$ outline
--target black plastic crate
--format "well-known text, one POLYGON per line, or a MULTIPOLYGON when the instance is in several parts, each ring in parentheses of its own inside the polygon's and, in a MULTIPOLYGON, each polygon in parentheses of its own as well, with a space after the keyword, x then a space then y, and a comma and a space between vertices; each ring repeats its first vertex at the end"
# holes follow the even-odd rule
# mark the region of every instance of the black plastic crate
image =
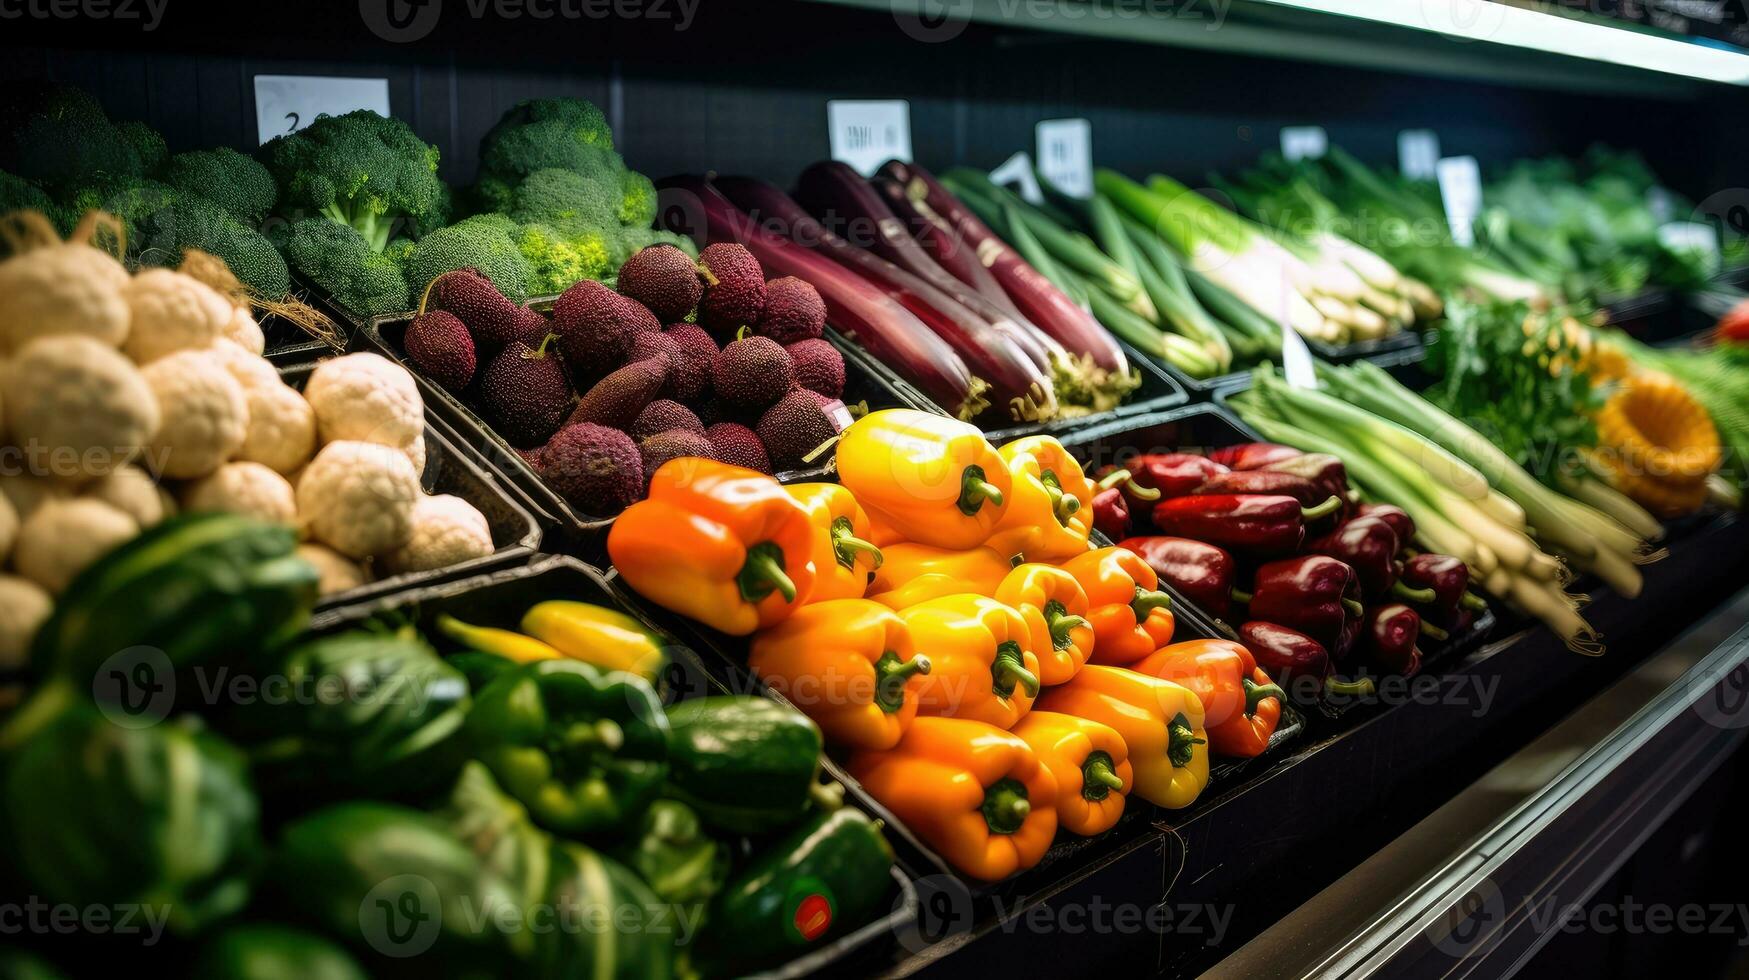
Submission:
MULTIPOLYGON (((576 508, 549 487, 520 454, 477 413, 467 392, 457 395, 425 380, 405 356, 403 342, 411 314, 371 319, 355 338, 354 348, 379 352, 399 362, 420 379, 431 409, 435 410, 458 439, 477 449, 498 471, 506 475, 530 499, 537 510, 569 543, 598 557, 601 542, 617 515, 593 515, 576 508)), ((929 409, 908 386, 901 387, 880 376, 837 335, 828 330, 827 338, 845 355, 846 381, 842 400, 847 406, 865 406, 871 410, 900 407, 929 409)), ((832 468, 829 454, 819 465, 779 472, 776 478, 785 483, 805 482, 824 478, 832 468)), ((557 297, 541 297, 527 304, 536 309, 547 309, 557 297)))
MULTIPOLYGON (((525 564, 538 552, 542 537, 541 529, 518 495, 503 485, 476 450, 453 437, 444 426, 433 424, 432 390, 420 382, 421 396, 426 402, 426 460, 421 482, 427 493, 447 493, 462 498, 478 509, 488 522, 495 547, 493 554, 440 569, 395 575, 322 599, 322 608, 353 604, 406 589, 426 586, 508 566, 525 564)), ((319 361, 307 361, 299 365, 279 368, 282 379, 300 391, 319 361)))
MULTIPOLYGON (((515 628, 525 610, 541 600, 557 598, 587 602, 627 612, 657 633, 669 661, 657 683, 664 704, 713 695, 766 693, 758 684, 730 685, 705 665, 698 654, 620 597, 606 576, 572 557, 551 557, 526 566, 403 591, 319 612, 311 622, 311 632, 328 633, 364 624, 379 616, 416 622, 429 636, 439 636, 433 624, 438 614, 448 614, 471 624, 515 628)), ((754 976, 786 980, 812 975, 822 970, 851 970, 857 965, 874 966, 892 938, 914 924, 918 909, 917 891, 910 877, 896 864, 889 893, 891 911, 799 958, 754 976)), ((876 809, 872 815, 888 819, 887 833, 891 834, 891 819, 876 809)))

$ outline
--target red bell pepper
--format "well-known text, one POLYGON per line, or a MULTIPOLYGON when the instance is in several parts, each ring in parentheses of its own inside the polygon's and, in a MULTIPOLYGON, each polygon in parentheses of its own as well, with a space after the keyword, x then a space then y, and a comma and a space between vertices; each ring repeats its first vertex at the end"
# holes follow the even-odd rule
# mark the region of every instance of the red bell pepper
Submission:
POLYGON ((1166 645, 1130 668, 1181 685, 1196 695, 1204 710, 1204 724, 1211 754, 1251 759, 1263 753, 1278 726, 1286 694, 1256 662, 1252 654, 1245 646, 1223 639, 1200 639, 1166 645))
POLYGON ((1304 541, 1306 522, 1336 512, 1342 501, 1333 497, 1312 508, 1303 507, 1294 497, 1274 495, 1197 494, 1164 500, 1155 505, 1152 514, 1154 525, 1165 534, 1199 539, 1238 551, 1261 555, 1293 554, 1304 541))
POLYGON ((1333 664, 1326 648, 1304 633, 1274 623, 1253 621, 1242 624, 1238 630, 1239 639, 1253 655, 1257 664, 1298 702, 1312 705, 1329 693, 1364 697, 1376 689, 1370 680, 1342 681, 1332 676, 1333 664))
POLYGON ((1372 601, 1385 595, 1397 581, 1395 558, 1400 546, 1396 534, 1381 517, 1360 516, 1341 523, 1331 532, 1306 543, 1305 552, 1332 556, 1353 568, 1365 598, 1372 601))
POLYGON ((1359 585, 1352 569, 1342 561, 1323 555, 1304 555, 1267 563, 1258 568, 1250 596, 1235 592, 1235 599, 1248 602, 1250 619, 1267 621, 1292 628, 1310 636, 1329 650, 1340 648, 1344 626, 1364 613, 1359 585))
POLYGON ((1135 488, 1157 491, 1160 495, 1168 498, 1194 493, 1206 480, 1225 472, 1228 468, 1202 456, 1186 453, 1144 454, 1129 460, 1126 467, 1131 474, 1130 493, 1135 497, 1135 488))
POLYGON ((1139 555, 1155 573, 1160 582, 1170 585, 1186 598, 1216 617, 1225 619, 1229 614, 1236 577, 1235 564, 1231 555, 1217 546, 1200 541, 1168 536, 1142 536, 1123 539, 1118 545, 1139 555))
POLYGON ((1303 455, 1303 451, 1284 445, 1262 442, 1223 447, 1213 450, 1207 455, 1210 460, 1233 470, 1248 470, 1261 468, 1275 462, 1303 455))
POLYGON ((1094 513, 1093 526, 1114 541, 1129 535, 1131 518, 1130 499, 1149 502, 1159 499, 1160 491, 1138 484, 1130 470, 1107 466, 1101 470, 1092 502, 1094 513))
POLYGON ((1367 609, 1358 645, 1366 666, 1382 673, 1411 676, 1419 670, 1421 657, 1416 645, 1421 634, 1425 632, 1430 638, 1441 639, 1446 635, 1436 628, 1428 629, 1414 610, 1402 603, 1391 603, 1367 609))
POLYGON ((1395 505, 1369 502, 1359 504, 1355 509, 1356 516, 1368 516, 1381 518, 1389 524, 1397 536, 1400 546, 1408 548, 1417 533, 1415 523, 1408 513, 1395 505))
POLYGON ((1272 462, 1261 468, 1271 472, 1287 473, 1303 477, 1325 489, 1328 494, 1338 496, 1346 505, 1349 501, 1350 488, 1345 466, 1341 460, 1333 455, 1322 453, 1307 453, 1296 457, 1272 462))
POLYGON ((1303 507, 1313 507, 1324 502, 1331 494, 1317 483, 1294 474, 1265 470, 1241 470, 1218 475, 1205 482, 1197 491, 1197 495, 1220 494, 1274 495, 1294 497, 1303 507))
POLYGON ((1428 553, 1412 556, 1402 564, 1399 586, 1395 593, 1398 597, 1424 605, 1423 620, 1432 617, 1449 624, 1461 606, 1477 613, 1486 608, 1486 603, 1468 591, 1469 571, 1464 562, 1452 556, 1428 553))

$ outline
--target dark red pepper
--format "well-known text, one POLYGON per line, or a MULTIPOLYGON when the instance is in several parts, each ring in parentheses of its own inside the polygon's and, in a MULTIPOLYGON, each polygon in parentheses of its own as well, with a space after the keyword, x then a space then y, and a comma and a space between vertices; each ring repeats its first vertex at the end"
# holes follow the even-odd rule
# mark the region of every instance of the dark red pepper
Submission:
POLYGON ((1314 482, 1293 474, 1263 470, 1244 470, 1225 473, 1211 478, 1196 491, 1200 495, 1220 493, 1293 496, 1303 507, 1313 507, 1324 501, 1332 494, 1314 482))
POLYGON ((1271 622, 1297 630, 1315 639, 1329 652, 1340 648, 1345 624, 1363 614, 1359 584, 1352 569, 1342 561, 1323 555, 1304 555, 1267 563, 1258 568, 1250 596, 1235 592, 1235 599, 1249 604, 1249 619, 1271 622))
POLYGON ((1408 513, 1395 505, 1379 503, 1360 503, 1355 510, 1356 515, 1377 517, 1385 520, 1396 534, 1401 547, 1408 547, 1415 537, 1416 529, 1415 523, 1408 513))
POLYGON ((1369 600, 1378 599, 1390 591, 1397 578, 1395 558, 1400 546, 1396 534, 1381 517, 1360 516, 1341 523, 1331 532, 1306 543, 1305 551, 1334 557, 1351 566, 1360 582, 1363 595, 1369 600))
POLYGON ((1202 540, 1228 548, 1264 556, 1290 554, 1298 550, 1304 539, 1305 522, 1332 513, 1341 506, 1341 501, 1333 497, 1313 508, 1304 508, 1294 497, 1274 495, 1197 494, 1159 501, 1152 510, 1154 525, 1165 534, 1202 540))
POLYGON ((1129 534, 1130 513, 1128 503, 1122 490, 1116 487, 1099 490, 1092 499, 1093 519, 1093 527, 1112 539, 1121 539, 1129 534))
POLYGON ((1207 455, 1210 460, 1234 470, 1248 470, 1260 468, 1275 462, 1303 455, 1302 451, 1288 446, 1264 442, 1256 442, 1224 447, 1213 450, 1207 455))
POLYGON ((1131 474, 1130 486, 1157 491, 1162 496, 1170 498, 1193 493, 1207 480, 1227 471, 1226 467, 1199 455, 1184 453, 1144 454, 1129 460, 1126 467, 1131 474))
POLYGON ((1431 638, 1444 638, 1443 632, 1425 627, 1419 615, 1406 604, 1390 603, 1367 609, 1358 645, 1360 653, 1368 667, 1381 673, 1411 676, 1419 670, 1421 658, 1416 645, 1423 631, 1431 638))
POLYGON ((1146 536, 1123 539, 1117 545, 1140 555, 1162 582, 1170 585, 1190 601, 1216 617, 1226 619, 1230 610, 1236 572, 1232 556, 1221 548, 1206 542, 1167 536, 1146 536))
POLYGON ((1304 704, 1315 703, 1329 693, 1368 697, 1375 689, 1369 678, 1356 681, 1341 681, 1331 676, 1333 665, 1327 650, 1315 640, 1301 632, 1274 623, 1254 621, 1241 624, 1237 633, 1241 641, 1253 655, 1259 667, 1266 671, 1295 700, 1304 704))
POLYGON ((1397 597, 1425 605, 1424 620, 1430 615, 1439 621, 1450 623, 1461 606, 1479 612, 1487 606, 1480 598, 1468 592, 1469 570, 1463 561, 1452 556, 1429 553, 1412 556, 1403 563, 1397 597))
POLYGON ((1346 504, 1350 490, 1345 466, 1341 460, 1334 455, 1323 453, 1306 453, 1298 456, 1269 463, 1261 468, 1273 472, 1287 473, 1303 477, 1326 489, 1328 493, 1340 497, 1346 504))

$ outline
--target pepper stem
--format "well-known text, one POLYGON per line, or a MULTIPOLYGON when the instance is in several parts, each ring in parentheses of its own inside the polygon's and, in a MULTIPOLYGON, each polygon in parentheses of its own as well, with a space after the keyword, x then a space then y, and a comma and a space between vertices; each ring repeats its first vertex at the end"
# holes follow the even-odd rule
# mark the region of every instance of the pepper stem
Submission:
POLYGON ((1307 522, 1319 519, 1333 513, 1342 506, 1342 499, 1335 495, 1331 495, 1323 502, 1313 507, 1307 508, 1302 508, 1302 520, 1307 522))
POLYGON ((1167 758, 1174 767, 1181 768, 1187 767, 1194 758, 1196 745, 1206 744, 1206 738, 1198 738, 1186 715, 1180 712, 1168 724, 1167 758))
POLYGON ((1408 602, 1419 604, 1429 604, 1437 601, 1437 594, 1430 588, 1417 588, 1408 586, 1400 580, 1396 580, 1391 587, 1391 591, 1394 596, 1408 602))
POLYGON ((901 661, 895 652, 886 650, 874 664, 876 679, 875 702, 883 712, 890 714, 898 712, 904 705, 904 686, 911 677, 929 674, 933 665, 927 656, 915 655, 908 661, 901 661))
POLYGON ((1437 642, 1442 642, 1449 639, 1449 634, 1446 630, 1423 619, 1419 625, 1419 634, 1437 642))
POLYGON ((1000 509, 1004 503, 1004 495, 1000 489, 986 481, 984 468, 976 465, 968 465, 962 472, 962 491, 957 502, 958 509, 968 516, 975 516, 984 502, 988 501, 1000 509))
POLYGON ((1249 678, 1242 678, 1241 683, 1246 695, 1245 715, 1249 717, 1254 716, 1258 706, 1262 700, 1273 698, 1278 700, 1278 703, 1285 703, 1286 699, 1285 691, 1276 683, 1259 684, 1249 678))
POLYGON ((1020 830, 1032 810, 1025 786, 1015 779, 1006 777, 985 788, 984 799, 980 809, 991 833, 1001 835, 1013 834, 1020 830))
POLYGON ((1253 597, 1252 593, 1236 589, 1230 590, 1230 598, 1236 603, 1249 605, 1253 597))
POLYGON ((618 724, 609 719, 598 719, 590 722, 579 722, 572 724, 565 729, 559 741, 562 748, 571 749, 590 747, 598 747, 609 752, 617 751, 624 743, 624 733, 618 724))
POLYGON ((1485 611, 1488 607, 1486 601, 1479 596, 1467 590, 1462 595, 1460 599, 1460 605, 1473 611, 1478 612, 1485 611))
POLYGON ((1104 799, 1114 791, 1121 791, 1124 785, 1123 781, 1115 771, 1114 763, 1110 755, 1103 751, 1094 751, 1087 756, 1082 765, 1083 781, 1082 795, 1087 800, 1096 802, 1104 799))
POLYGON ((1060 601, 1052 599, 1042 609, 1054 650, 1066 649, 1070 642, 1069 634, 1076 629, 1090 625, 1083 616, 1069 614, 1060 601))
POLYGON ((1130 605, 1132 609, 1135 620, 1139 624, 1147 620, 1153 610, 1160 609, 1171 610, 1171 596, 1165 592, 1144 590, 1138 586, 1135 591, 1135 595, 1130 605))
POLYGON ((869 555, 872 568, 877 570, 883 565, 884 557, 880 549, 870 542, 855 536, 853 525, 849 517, 837 517, 832 523, 830 531, 834 556, 837 563, 848 571, 854 571, 858 555, 869 555))
POLYGON ((785 572, 783 551, 773 542, 761 542, 748 548, 746 560, 736 578, 742 598, 749 602, 759 602, 775 591, 779 592, 786 602, 794 602, 797 592, 794 582, 785 572))
POLYGON ((1060 478, 1052 470, 1045 470, 1040 475, 1040 482, 1043 486, 1051 506, 1053 516, 1060 525, 1066 525, 1070 517, 1080 509, 1080 501, 1072 495, 1067 494, 1063 491, 1060 478))
POLYGON ((1351 615, 1358 617, 1365 614, 1365 607, 1358 601, 1344 596, 1340 601, 1344 609, 1351 615))
POLYGON ((1135 481, 1133 473, 1126 469, 1118 469, 1108 474, 1096 482, 1096 488, 1100 490, 1121 486, 1125 494, 1139 501, 1152 501, 1160 498, 1161 492, 1156 488, 1145 486, 1135 481))
POLYGON ((1324 685, 1324 691, 1327 696, 1332 694, 1362 698, 1373 696, 1376 690, 1376 686, 1370 678, 1362 678, 1355 680, 1344 680, 1334 677, 1326 677, 1324 685))
POLYGON ((1036 675, 1025 667, 1023 654, 1020 645, 1014 641, 1006 641, 998 646, 992 664, 993 692, 1003 698, 1011 697, 1017 686, 1023 688, 1029 698, 1036 696, 1040 686, 1036 675))

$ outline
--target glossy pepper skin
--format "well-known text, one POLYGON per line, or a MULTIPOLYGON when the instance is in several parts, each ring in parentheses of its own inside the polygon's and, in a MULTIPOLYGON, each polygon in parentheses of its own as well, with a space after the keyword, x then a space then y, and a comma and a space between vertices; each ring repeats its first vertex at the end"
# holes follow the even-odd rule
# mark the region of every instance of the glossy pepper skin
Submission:
POLYGON ((1092 507, 1094 528, 1114 541, 1129 536, 1131 515, 1128 501, 1122 489, 1115 486, 1099 490, 1093 498, 1092 507))
POLYGON ((967 549, 986 542, 1003 519, 1012 483, 1006 463, 975 426, 949 418, 907 409, 892 409, 870 413, 844 430, 836 448, 837 470, 841 481, 876 522, 912 541, 948 549, 967 549))
POLYGON ((1327 493, 1343 499, 1345 503, 1350 489, 1345 465, 1337 456, 1324 453, 1306 453, 1295 457, 1272 461, 1261 468, 1267 471, 1296 475, 1309 480, 1325 489, 1327 493))
POLYGON ((1460 608, 1478 612, 1486 608, 1485 602, 1467 591, 1470 571, 1462 560, 1446 555, 1423 553, 1403 561, 1400 579, 1401 584, 1411 589, 1425 590, 1433 598, 1418 600, 1400 590, 1395 591, 1396 597, 1425 602, 1424 619, 1431 617, 1442 623, 1452 623, 1460 608))
POLYGON ((1195 695, 1180 685, 1129 669, 1089 665, 1070 683, 1047 690, 1041 700, 1041 709, 1093 720, 1116 730, 1127 746, 1135 781, 1130 794, 1169 809, 1180 809, 1192 803, 1207 785, 1209 759, 1202 707, 1195 695))
POLYGON ((1094 836, 1114 826, 1124 812, 1126 795, 1134 779, 1127 748, 1120 735, 1109 726, 1083 718, 1052 712, 1034 711, 1016 725, 1012 733, 1026 741, 1057 782, 1056 808, 1060 828, 1082 836, 1094 836))
POLYGON ((1027 622, 1032 635, 1031 648, 1037 657, 1039 682, 1044 685, 1063 684, 1075 675, 1087 661, 1095 642, 1094 630, 1086 617, 1088 602, 1085 592, 1073 576, 1060 568, 1038 563, 1027 563, 1015 567, 995 590, 992 598, 1018 611, 1027 622))
POLYGON ((1000 447, 999 454, 1007 465, 1011 483, 1008 504, 995 532, 985 544, 1005 556, 1021 555, 1024 561, 1047 562, 1063 560, 1087 549, 1088 534, 1093 521, 1093 483, 1084 474, 1079 464, 1054 437, 1039 435, 1016 439, 1000 447))
POLYGON ((467 718, 466 731, 474 756, 487 765, 504 789, 524 804, 535 821, 552 831, 568 834, 624 829, 640 815, 659 790, 667 773, 668 722, 655 692, 643 678, 621 671, 604 672, 572 659, 538 661, 501 674, 481 689, 467 718))
POLYGON ((1169 498, 1193 493, 1206 481, 1227 471, 1226 467, 1206 457, 1188 453, 1166 453, 1162 454, 1142 454, 1128 461, 1125 467, 1131 475, 1129 483, 1132 494, 1135 488, 1156 492, 1161 497, 1169 498))
POLYGON ((1352 568, 1360 584, 1363 596, 1370 601, 1388 593, 1397 580, 1395 556, 1400 546, 1395 533, 1383 518, 1375 516, 1357 516, 1341 523, 1331 532, 1307 542, 1305 552, 1325 555, 1338 559, 1352 568))
POLYGON ((869 540, 870 524, 868 516, 850 491, 836 483, 805 483, 786 486, 786 490, 807 512, 813 528, 810 556, 814 566, 814 584, 807 601, 813 603, 829 600, 864 597, 869 584, 870 574, 883 563, 883 551, 869 540))
POLYGON ((1155 526, 1164 534, 1201 540, 1233 550, 1263 556, 1290 554, 1298 550, 1305 538, 1305 522, 1331 514, 1341 506, 1340 500, 1331 498, 1313 508, 1305 508, 1293 497, 1277 495, 1195 494, 1161 501, 1153 507, 1152 518, 1155 526))
POLYGON ((1057 782, 1025 741, 1007 731, 970 719, 919 717, 896 748, 882 752, 863 751, 852 756, 847 768, 863 787, 961 873, 985 881, 996 881, 1037 864, 1049 847, 1057 827, 1057 782))
POLYGON ((1444 632, 1425 625, 1414 610, 1402 603, 1390 603, 1367 609, 1356 646, 1367 667, 1382 673, 1411 676, 1419 670, 1421 657, 1416 645, 1423 632, 1435 639, 1444 639, 1444 632))
POLYGON ((1242 624, 1237 632, 1241 641, 1254 656, 1259 667, 1275 679, 1298 703, 1313 705, 1331 693, 1358 696, 1368 695, 1375 689, 1370 679, 1356 682, 1340 681, 1332 677, 1333 664, 1327 649, 1304 633, 1272 623, 1255 621, 1242 624))
POLYGON ((812 558, 815 529, 806 509, 769 476, 744 468, 693 458, 666 462, 652 476, 648 497, 623 511, 608 534, 607 549, 614 566, 632 589, 659 605, 731 635, 746 635, 783 619, 807 602, 815 575, 812 558))
POLYGON ((975 595, 956 595, 935 599, 905 609, 899 614, 910 631, 916 649, 930 658, 931 670, 917 685, 918 714, 973 719, 1007 730, 1029 711, 1039 690, 1038 659, 1030 648, 1033 638, 1025 619, 1017 611, 995 600, 975 595))
POLYGON ((1355 509, 1356 516, 1376 517, 1385 521, 1396 534, 1400 545, 1408 546, 1416 536, 1416 526, 1409 514, 1401 508, 1390 504, 1368 502, 1357 505, 1355 509))
POLYGON ((1250 595, 1235 594, 1249 603, 1249 619, 1267 621, 1292 628, 1308 635, 1332 651, 1345 649, 1342 632, 1363 614, 1359 585, 1352 569, 1341 561, 1324 555, 1305 555, 1267 563, 1258 568, 1250 595))
POLYGON ((1246 470, 1257 469, 1275 462, 1304 455, 1301 450, 1275 443, 1257 442, 1217 448, 1207 453, 1210 460, 1235 470, 1246 470))
POLYGON ((1119 667, 1140 660, 1170 641, 1175 628, 1175 618, 1170 608, 1170 596, 1158 590, 1158 580, 1151 568, 1135 553, 1116 546, 1089 551, 1059 566, 1075 578, 1089 599, 1087 616, 1095 635, 1091 662, 1119 667))
POLYGON ((1205 542, 1169 536, 1147 536, 1122 539, 1117 546, 1141 555, 1160 581, 1175 589, 1187 599, 1219 618, 1227 619, 1232 603, 1232 592, 1236 583, 1236 569, 1232 556, 1222 548, 1205 542))
POLYGON ((1271 495, 1294 497, 1303 507, 1313 507, 1323 502, 1331 494, 1312 481, 1294 474, 1265 470, 1240 470, 1218 475, 1205 482, 1197 491, 1197 495, 1218 494, 1271 495))
POLYGON ((1137 664, 1134 670, 1180 684, 1196 695, 1204 709, 1204 722, 1211 754, 1249 759, 1262 754, 1279 725, 1285 693, 1257 664, 1251 652, 1241 644, 1219 639, 1201 639, 1168 645, 1137 664))
POLYGON ((913 543, 898 543, 884 548, 885 559, 868 587, 867 598, 897 610, 939 597, 968 593, 989 596, 1013 568, 1012 562, 992 549, 980 546, 962 550, 951 550, 913 543))
POLYGON ((549 600, 538 603, 526 612, 519 623, 522 632, 543 641, 564 655, 606 670, 626 670, 654 683, 666 663, 662 640, 636 619, 623 612, 588 603, 564 600, 549 600))
POLYGON ((888 749, 897 744, 917 713, 919 682, 932 669, 930 658, 916 654, 908 627, 895 611, 866 599, 838 599, 810 604, 782 622, 753 636, 748 657, 749 666, 769 685, 817 723, 828 742, 852 749, 888 749))

